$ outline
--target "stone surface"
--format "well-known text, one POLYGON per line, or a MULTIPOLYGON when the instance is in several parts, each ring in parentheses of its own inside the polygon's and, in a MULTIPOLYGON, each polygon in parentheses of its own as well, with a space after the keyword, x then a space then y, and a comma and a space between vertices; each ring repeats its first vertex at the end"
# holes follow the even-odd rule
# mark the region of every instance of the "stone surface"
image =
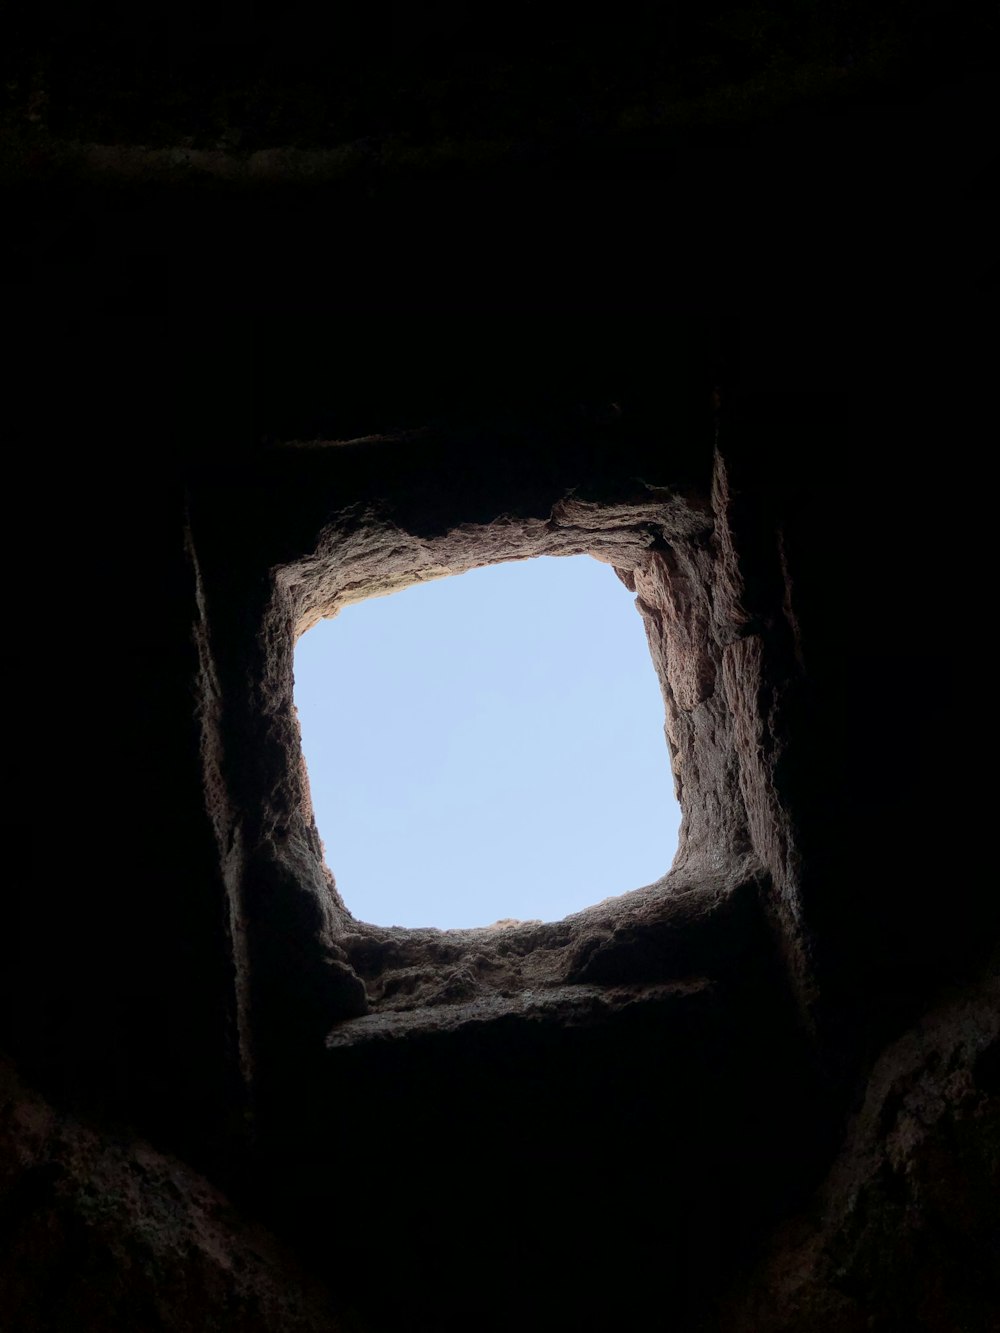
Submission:
POLYGON ((180 1161, 108 1126, 98 1130, 53 1109, 43 1098, 23 1087, 5 1062, 0 1069, 0 1186, 3 1241, 0 1259, 0 1305, 5 1329, 17 1333, 70 1333, 75 1330, 182 1331, 234 1330, 244 1333, 280 1329, 295 1333, 333 1333, 347 1326, 333 1317, 329 1296, 263 1228, 254 1225, 216 1188, 180 1161))
MULTIPOLYGON (((506 1127, 524 1113, 520 1083, 536 1088, 545 1110, 542 1143, 588 1108, 550 1168, 553 1195, 584 1209, 587 1185, 572 1165, 588 1137, 615 1143, 628 1116, 611 1088, 669 1082, 670 1109, 647 1086, 638 1121, 668 1125, 657 1173, 677 1197, 677 1213, 656 1223, 659 1244, 686 1255, 663 1279, 693 1317, 687 1276, 726 1268, 783 1199, 803 1188, 816 1168, 809 1139, 775 1137, 797 1110, 817 1131, 838 1112, 817 1107, 824 1077, 802 1042, 813 1016, 796 859, 787 852, 801 815, 780 793, 775 742, 795 746, 760 723, 761 701, 795 691, 811 647, 759 609, 756 566, 781 571, 778 534, 730 499, 726 435, 714 420, 712 399, 677 379, 653 407, 592 400, 574 411, 496 414, 475 424, 447 418, 421 430, 343 440, 306 437, 277 444, 260 460, 257 485, 235 494, 209 477, 189 508, 188 547, 201 591, 199 641, 207 789, 223 875, 235 906, 234 965, 246 982, 243 1056, 271 1207, 312 1262, 341 1246, 355 1283, 371 1280, 364 1238, 379 1229, 382 1198, 419 1200, 427 1225, 400 1264, 400 1287, 378 1293, 375 1318, 449 1328, 484 1276, 482 1250, 544 1246, 544 1213, 525 1221, 506 1181, 528 1182, 549 1168, 506 1127), (586 552, 612 565, 635 592, 663 688, 670 747, 684 811, 677 861, 667 877, 556 922, 507 923, 472 931, 388 930, 353 919, 323 861, 302 767, 291 694, 294 635, 354 600, 498 560, 586 552), (457 1224, 452 1197, 427 1175, 427 1162, 448 1158, 465 1133, 491 1145, 498 1197, 471 1231, 457 1224), (769 1177, 716 1146, 728 1117, 761 1125, 769 1177), (345 1236, 323 1216, 322 1197, 337 1188, 358 1199, 359 1233, 345 1236), (454 1304, 435 1288, 415 1294, 420 1272, 443 1263, 460 1274, 464 1296, 454 1304), (700 1256, 676 1230, 688 1210, 702 1217, 718 1239, 700 1256), (387 1161, 344 1159, 341 1144, 386 1138, 399 1146, 387 1161), (234 561, 247 571, 242 600, 231 598, 234 561), (726 652, 749 644, 745 662, 726 676, 726 652), (651 1064, 643 1051, 652 1031, 663 1041, 651 1064), (753 1090, 764 1068, 772 1079, 765 1094, 753 1090)), ((531 1263, 483 1326, 512 1321, 538 1266, 531 1263)), ((584 1318, 581 1292, 564 1299, 567 1326, 584 1318)), ((549 1243, 557 1268, 570 1261, 568 1236, 549 1243)), ((626 1263, 627 1232, 606 1251, 610 1263, 626 1263)), ((635 1312, 643 1300, 639 1287, 617 1303, 635 1312)))
POLYGON ((546 87, 564 122, 541 124, 529 97, 497 148, 495 105, 463 110, 461 91, 489 87, 481 68, 429 93, 423 122, 399 133, 420 60, 394 92, 369 69, 354 104, 317 43, 304 69, 239 106, 235 64, 213 63, 179 18, 182 47, 72 33, 42 68, 48 37, 5 44, 4 221, 16 232, 5 295, 7 382, 28 409, 11 434, 5 759, 8 787, 0 1043, 46 1100, 15 1094, 47 1130, 16 1129, 1 1326, 40 1322, 65 1290, 76 1326, 102 1328, 110 1288, 134 1327, 210 1327, 228 1292, 249 1317, 280 1326, 313 1279, 359 1333, 662 1328, 691 1333, 777 1328, 988 1329, 993 1087, 982 979, 997 970, 998 900, 984 871, 995 813, 986 783, 990 597, 974 579, 993 564, 992 503, 977 443, 989 439, 996 220, 985 207, 991 10, 953 23, 936 2, 902 17, 847 3, 829 14, 874 59, 831 97, 798 59, 821 13, 699 9, 692 19, 733 26, 705 97, 640 79, 629 47, 562 66, 625 73, 589 100, 604 128, 576 123, 555 58, 546 87), (295 629, 354 598, 494 559, 590 550, 633 589, 664 691, 673 769, 686 814, 683 852, 670 876, 562 921, 453 933, 384 931, 352 919, 320 854, 298 751, 289 677, 295 629), (316 98, 309 116, 269 117, 291 86, 316 98), (259 1217, 312 1277, 296 1278, 252 1220, 259 1217), (174 1293, 179 1237, 202 1286, 174 1293), (83 1175, 89 1171, 114 1207, 95 1218, 83 1175), (244 1277, 219 1271, 217 1253, 245 1256, 244 1277), (176 1169, 179 1213, 163 1204, 176 1169))
POLYGON ((811 1213, 782 1228, 749 1299, 733 1317, 733 1329, 851 1333, 855 1330, 960 1330, 971 1333, 995 1329, 1000 1305, 1000 983, 994 983, 936 1009, 885 1051, 874 1066, 864 1101, 811 1213))
MULTIPOLYGON (((685 1333, 796 1323, 795 1301, 823 1328, 870 1308, 890 1327, 902 1272, 918 1250, 929 1279, 904 1309, 930 1329, 953 1333, 941 1293, 969 1292, 961 1317, 978 1332, 993 1308, 969 1270, 990 1235, 979 1180, 989 1168, 988 1069, 962 1054, 962 1013, 932 1023, 943 1068, 973 1071, 954 1105, 898 1042, 920 1017, 981 979, 996 943, 996 901, 972 867, 972 838, 933 838, 916 779, 930 767, 943 829, 970 829, 973 789, 941 783, 938 752, 909 733, 915 715, 959 752, 942 654, 914 664, 913 632, 928 604, 956 606, 942 566, 911 579, 916 533, 889 526, 848 548, 844 516, 858 510, 811 469, 815 456, 864 477, 881 514, 923 514, 894 455, 882 470, 870 435, 835 394, 709 392, 718 344, 681 317, 665 348, 564 324, 485 369, 464 327, 448 342, 400 340, 374 386, 361 374, 372 348, 356 327, 324 343, 323 327, 255 326, 253 347, 193 329, 176 409, 183 448, 153 410, 174 338, 131 329, 76 356, 93 377, 110 354, 134 396, 105 403, 105 432, 123 443, 94 477, 92 455, 67 461, 53 530, 73 535, 72 578, 61 546, 47 586, 61 590, 59 632, 91 644, 101 589, 115 589, 114 624, 129 623, 113 676, 103 655, 78 654, 75 696, 55 689, 46 700, 80 765, 64 840, 101 873, 73 874, 38 850, 56 843, 47 810, 23 848, 3 1036, 58 1126, 90 1124, 113 1145, 92 1158, 126 1215, 109 1259, 135 1327, 148 1289, 134 1273, 130 1153, 140 1139, 236 1203, 230 1238, 259 1216, 360 1331, 641 1327, 649 1314, 685 1333), (297 626, 351 598, 481 561, 558 550, 595 552, 633 587, 664 689, 674 768, 686 814, 685 848, 670 876, 557 923, 504 923, 476 932, 389 931, 353 920, 319 854, 291 705, 291 647, 297 626), (867 1113, 844 1158, 861 1200, 851 1232, 835 1189, 810 1230, 809 1203, 837 1160, 873 1072, 910 1089, 938 1127, 915 1145, 902 1193, 878 1173, 896 1150, 898 1114, 867 1113), (114 486, 145 420, 149 494, 123 510, 114 486), (961 1160, 933 1147, 954 1121, 961 1160), (942 1216, 941 1190, 966 1242, 959 1250, 942 1216)), ((72 1248, 61 1231, 40 1235, 17 1203, 11 1229, 22 1262, 6 1295, 16 1311, 47 1309, 50 1265, 72 1248)), ((37 1160, 67 1162, 37 1216, 77 1216, 76 1130, 64 1129, 37 1160)), ((109 1271, 87 1258, 81 1271, 77 1323, 92 1318, 109 1271)), ((216 1209, 194 1186, 179 1226, 197 1244, 216 1209)), ((36 756, 42 698, 22 714, 28 751, 36 756)), ((196 1316, 209 1326, 217 1297, 207 1271, 196 1316)), ((158 1306, 155 1318, 190 1326, 196 1312, 158 1306)), ((159 1218, 159 1167, 148 1210, 159 1218)), ((270 1309, 255 1285, 247 1308, 270 1309)))

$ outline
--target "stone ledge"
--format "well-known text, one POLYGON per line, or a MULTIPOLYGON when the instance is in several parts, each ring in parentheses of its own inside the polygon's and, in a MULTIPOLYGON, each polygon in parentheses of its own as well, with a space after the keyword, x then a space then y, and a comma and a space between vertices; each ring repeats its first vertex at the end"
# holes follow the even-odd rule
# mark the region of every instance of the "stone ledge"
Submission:
POLYGON ((374 1013, 338 1024, 326 1038, 327 1050, 333 1050, 408 1039, 417 1036, 448 1034, 474 1027, 484 1027, 512 1019, 521 1023, 554 1023, 561 1028, 582 1027, 601 1022, 628 1009, 693 1001, 711 995, 714 989, 711 979, 700 977, 664 984, 607 988, 565 985, 537 991, 526 990, 517 995, 480 998, 468 1003, 447 1004, 411 1011, 374 1013))

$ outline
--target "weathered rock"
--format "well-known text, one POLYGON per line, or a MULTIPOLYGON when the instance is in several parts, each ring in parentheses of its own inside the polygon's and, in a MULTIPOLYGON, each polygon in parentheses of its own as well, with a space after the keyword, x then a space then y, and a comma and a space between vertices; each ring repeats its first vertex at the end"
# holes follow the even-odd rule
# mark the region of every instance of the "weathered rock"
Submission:
POLYGON ((873 1069, 863 1104, 812 1212, 783 1227, 749 1298, 726 1325, 750 1333, 852 1333, 856 1330, 960 1330, 964 1333, 988 1333, 996 1328, 1000 1301, 1000 983, 993 982, 926 1015, 919 1024, 887 1049, 873 1069))
POLYGON ((206 1333, 211 1330, 245 1333, 335 1333, 346 1326, 332 1315, 329 1292, 302 1272, 295 1260, 267 1231, 248 1220, 220 1191, 186 1165, 120 1130, 96 1129, 53 1109, 44 1099, 22 1086, 7 1063, 0 1066, 0 1205, 3 1239, 0 1248, 0 1311, 8 1333, 155 1333, 206 1333))
POLYGON ((592 1329, 851 1329, 871 1319, 896 1333, 990 1327, 991 1075, 982 1005, 959 1000, 995 965, 999 907, 978 841, 996 822, 984 771, 992 597, 972 585, 992 560, 992 501, 975 444, 988 438, 995 220, 981 207, 991 95, 981 12, 952 24, 938 0, 900 19, 848 2, 831 20, 859 77, 800 60, 824 14, 691 8, 701 36, 667 82, 634 85, 638 66, 666 48, 609 52, 543 68, 532 45, 520 80, 496 83, 498 53, 428 93, 421 123, 402 130, 426 66, 406 47, 404 88, 389 89, 389 62, 338 78, 319 44, 293 78, 248 85, 214 60, 198 67, 194 29, 147 51, 85 32, 46 57, 48 38, 5 46, 4 220, 20 233, 5 290, 9 385, 30 388, 24 443, 11 448, 10 598, 4 770, 14 797, 0 926, 0 1041, 53 1107, 39 1137, 17 1130, 0 1326, 38 1325, 69 1307, 75 1329, 108 1327, 107 1288, 132 1327, 324 1327, 304 1280, 246 1220, 261 1216, 365 1333, 572 1333, 592 1329), (607 562, 635 592, 662 685, 675 779, 685 808, 684 848, 671 875, 558 922, 506 922, 481 932, 390 931, 357 922, 339 899, 313 827, 289 687, 294 633, 352 599, 499 559, 581 551, 607 562), (529 97, 502 141, 491 138, 503 100, 533 86, 565 120, 541 124, 529 97), (565 93, 612 69, 622 77, 582 99, 607 119, 593 134, 565 93), (733 60, 697 67, 724 28, 733 60), (83 1172, 100 1181, 109 1210, 96 1217, 83 1172), (808 1201, 839 1160, 815 1218, 808 1201))

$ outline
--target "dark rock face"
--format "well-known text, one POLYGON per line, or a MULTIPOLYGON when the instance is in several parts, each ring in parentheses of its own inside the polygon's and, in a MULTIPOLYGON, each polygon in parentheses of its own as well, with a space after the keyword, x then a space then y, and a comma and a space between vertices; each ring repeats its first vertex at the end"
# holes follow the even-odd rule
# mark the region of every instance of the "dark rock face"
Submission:
POLYGON ((118 1132, 98 1132, 55 1110, 36 1094, 24 1089, 6 1065, 0 1073, 0 1174, 2 1184, 4 1255, 0 1268, 0 1308, 10 1329, 175 1330, 331 1330, 336 1328, 323 1287, 299 1272, 293 1259, 259 1227, 247 1224, 224 1196, 180 1162, 118 1132))
POLYGON ((5 1330, 267 1328, 568 1333, 586 1329, 983 1331, 996 1325, 996 977, 1000 914, 975 838, 993 819, 981 782, 989 597, 972 585, 991 558, 990 502, 972 445, 986 436, 993 229, 979 207, 983 153, 977 89, 992 12, 935 46, 933 4, 912 24, 845 5, 829 21, 861 76, 832 77, 820 20, 763 9, 691 13, 689 60, 661 70, 622 33, 592 62, 601 34, 575 32, 564 55, 507 83, 516 106, 460 108, 513 54, 501 43, 477 73, 445 70, 408 136, 397 124, 419 84, 402 29, 393 32, 405 86, 327 80, 320 48, 294 73, 291 25, 205 63, 194 46, 96 44, 86 23, 38 68, 39 41, 15 44, 2 162, 21 263, 10 284, 11 386, 28 390, 8 532, 14 682, 5 715, 11 787, 26 798, 10 836, 0 1043, 19 1073, 3 1085, 0 1323, 5 1330), (302 627, 356 598, 502 559, 587 552, 610 564, 634 593, 664 694, 666 736, 685 823, 671 874, 563 920, 451 932, 384 930, 352 918, 320 853, 292 704, 292 645, 302 627), (595 124, 537 120, 569 90, 595 124), (245 81, 273 39, 272 81, 245 81), (585 97, 580 84, 596 69, 612 83, 585 97))
POLYGON ((884 1053, 876 1063, 861 1110, 810 1215, 783 1230, 750 1300, 733 1325, 755 1330, 812 1328, 819 1330, 922 1328, 990 1329, 995 1326, 1000 1284, 997 1273, 1000 1116, 1000 986, 994 983, 934 1011, 884 1053))

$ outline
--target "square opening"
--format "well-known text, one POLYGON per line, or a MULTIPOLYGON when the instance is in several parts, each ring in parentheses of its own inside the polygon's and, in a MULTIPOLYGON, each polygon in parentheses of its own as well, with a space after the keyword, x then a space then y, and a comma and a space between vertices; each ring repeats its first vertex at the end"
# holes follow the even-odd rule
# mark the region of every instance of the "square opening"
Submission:
POLYGON ((632 595, 609 566, 582 555, 495 564, 350 605, 301 636, 295 651, 295 696, 314 816, 345 904, 357 919, 381 926, 468 928, 518 920, 555 921, 610 896, 662 878, 674 857, 680 820, 663 723, 664 701, 632 595))

